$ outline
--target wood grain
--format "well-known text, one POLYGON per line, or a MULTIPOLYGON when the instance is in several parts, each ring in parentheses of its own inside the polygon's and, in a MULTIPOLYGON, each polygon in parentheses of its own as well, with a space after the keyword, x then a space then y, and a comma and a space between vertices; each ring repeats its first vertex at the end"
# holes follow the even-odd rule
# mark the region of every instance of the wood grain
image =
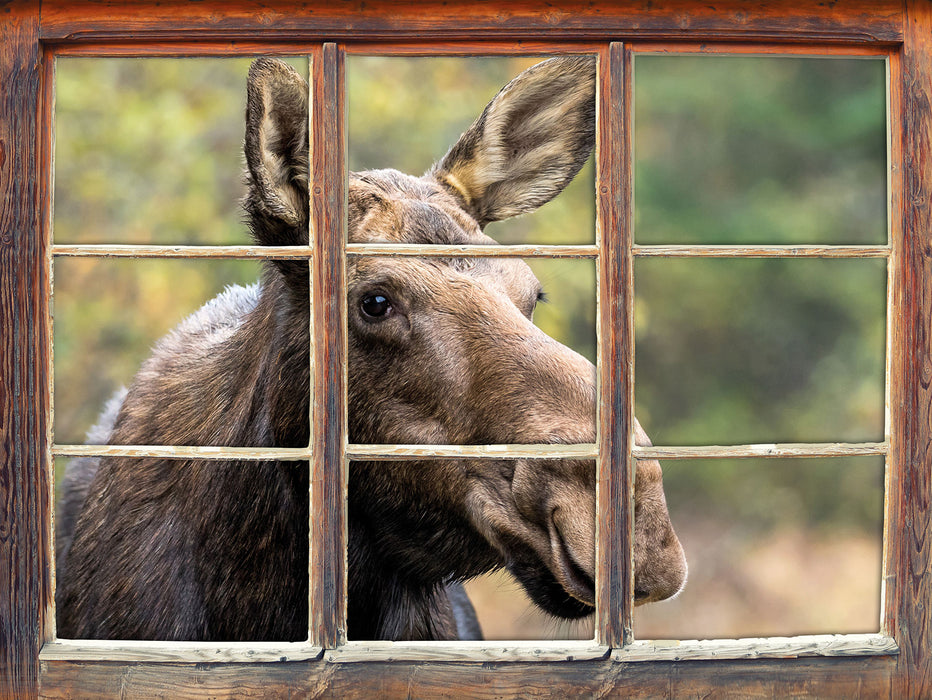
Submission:
POLYGON ((110 662, 171 663, 278 663, 316 660, 322 657, 323 649, 303 642, 288 643, 280 642, 227 642, 223 643, 193 642, 165 642, 118 640, 57 640, 44 645, 39 656, 40 661, 95 661, 105 658, 110 662))
POLYGON ((734 639, 649 641, 637 641, 623 648, 612 650, 611 659, 621 662, 680 661, 703 659, 747 659, 889 655, 897 655, 900 649, 893 638, 879 634, 852 634, 848 635, 806 635, 802 636, 734 639))
POLYGON ((821 245, 777 245, 767 246, 753 245, 749 246, 727 245, 633 245, 633 254, 637 257, 704 257, 727 258, 885 258, 890 256, 890 247, 885 245, 865 246, 821 245))
POLYGON ((891 677, 896 664, 895 657, 875 656, 858 658, 802 658, 796 659, 620 663, 610 660, 543 662, 428 663, 424 662, 340 663, 313 662, 273 664, 189 664, 42 662, 41 698, 203 698, 329 697, 340 698, 488 698, 645 697, 668 698, 841 698, 848 700, 901 697, 891 695, 891 677))
POLYGON ((894 216, 894 239, 899 250, 895 257, 897 278, 892 315, 897 320, 892 337, 890 421, 892 449, 888 470, 888 532, 891 536, 886 553, 886 587, 893 595, 886 595, 885 624, 888 632, 897 639, 901 650, 892 696, 914 698, 932 696, 932 574, 932 503, 932 311, 932 122, 932 4, 924 0, 907 0, 904 44, 897 75, 892 75, 891 85, 897 94, 891 113, 898 114, 901 121, 893 125, 895 135, 892 143, 894 200, 899 206, 894 216))
POLYGON ((181 0, 126 3, 118 0, 43 0, 41 38, 57 42, 99 41, 154 42, 165 40, 256 40, 256 32, 272 31, 279 41, 445 41, 471 41, 479 35, 492 40, 562 40, 566 41, 660 39, 820 42, 852 44, 867 43, 897 43, 902 36, 901 3, 893 0, 850 0, 844 3, 826 3, 819 0, 799 0, 795 2, 724 0, 714 3, 698 3, 687 0, 613 2, 522 0, 506 2, 449 3, 442 0, 419 0, 308 2, 229 0, 223 3, 191 3, 181 0))
POLYGON ((310 643, 330 648, 346 640, 346 502, 347 466, 344 452, 346 441, 346 350, 345 275, 346 213, 344 101, 344 56, 335 43, 326 43, 311 56, 310 144, 311 152, 311 245, 315 254, 311 262, 312 378, 310 522, 309 601, 310 643))
POLYGON ((599 421, 598 430, 596 560, 596 640, 613 648, 633 640, 633 462, 631 455, 633 428, 633 379, 634 363, 632 221, 631 125, 632 118, 630 66, 623 44, 614 41, 600 56, 598 87, 596 162, 597 237, 600 250, 597 266, 599 421))
POLYGON ((49 155, 38 150, 40 119, 42 60, 37 39, 39 28, 38 4, 16 0, 4 3, 0 17, 0 249, 0 455, 0 698, 33 694, 37 686, 38 649, 50 627, 49 611, 51 594, 49 550, 49 486, 46 478, 47 408, 48 311, 44 303, 47 284, 42 198, 45 193, 41 159, 49 155))

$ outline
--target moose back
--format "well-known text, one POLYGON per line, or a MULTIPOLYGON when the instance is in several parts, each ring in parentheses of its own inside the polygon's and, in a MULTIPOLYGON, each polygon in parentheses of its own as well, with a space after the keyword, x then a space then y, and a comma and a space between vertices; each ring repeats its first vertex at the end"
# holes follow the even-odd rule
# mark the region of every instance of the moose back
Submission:
MULTIPOLYGON (((58 520, 57 627, 60 637, 183 640, 301 640, 308 636, 308 471, 305 462, 215 462, 117 458, 76 459, 68 466, 58 520)), ((589 443, 595 440, 596 380, 592 363, 541 332, 531 321, 542 287, 523 261, 501 258, 418 259, 352 257, 347 266, 349 439, 356 443, 452 444, 589 443)), ((351 463, 348 490, 348 635, 354 639, 426 640, 477 637, 480 633, 461 581, 506 566, 540 608, 563 618, 577 618, 593 612, 595 557, 595 464, 590 460, 467 460, 351 463)), ((306 261, 269 261, 259 284, 228 289, 162 338, 125 393, 113 399, 90 440, 114 444, 307 446, 309 437, 309 281, 306 261)), ((421 178, 386 169, 349 174, 347 233, 351 242, 495 245, 482 231, 488 223, 532 211, 559 194, 581 167, 593 148, 595 128, 595 60, 589 57, 561 57, 536 64, 506 85, 447 153, 421 178)), ((308 86, 284 62, 256 59, 248 76, 245 149, 249 190, 244 203, 253 237, 260 246, 308 244, 308 86)), ((685 558, 668 516, 657 461, 637 464, 635 491, 635 598, 640 604, 676 594, 685 580, 685 558)), ((638 425, 638 443, 648 442, 638 425)))

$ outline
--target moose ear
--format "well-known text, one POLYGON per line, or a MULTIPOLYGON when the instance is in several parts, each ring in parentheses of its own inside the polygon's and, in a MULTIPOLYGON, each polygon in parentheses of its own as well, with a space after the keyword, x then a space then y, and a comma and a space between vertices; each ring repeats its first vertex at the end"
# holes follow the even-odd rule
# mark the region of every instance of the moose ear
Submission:
POLYGON ((458 197, 480 225, 532 211, 555 197, 576 175, 592 150, 595 138, 595 58, 587 56, 553 58, 538 64, 520 74, 503 88, 472 125, 429 174, 458 197))
POLYGON ((249 69, 247 86, 246 125, 244 150, 248 169, 247 176, 249 190, 245 202, 254 238, 261 245, 304 245, 308 239, 308 186, 309 164, 308 121, 308 84, 289 64, 274 59, 258 58, 249 69))

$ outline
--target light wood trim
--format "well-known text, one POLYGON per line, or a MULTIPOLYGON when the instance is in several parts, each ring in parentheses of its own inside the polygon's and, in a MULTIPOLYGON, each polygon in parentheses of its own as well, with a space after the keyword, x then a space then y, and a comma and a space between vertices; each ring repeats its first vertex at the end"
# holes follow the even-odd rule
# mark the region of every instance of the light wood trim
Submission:
POLYGON ((631 216, 633 199, 631 126, 632 120, 630 57, 621 43, 613 42, 600 54, 598 76, 596 166, 597 240, 600 251, 597 266, 598 333, 597 337, 598 415, 599 460, 597 464, 596 525, 596 641, 616 648, 633 640, 633 462, 630 449, 633 442, 633 380, 634 362, 632 226, 631 216))
POLYGON ((229 460, 244 461, 289 461, 310 459, 312 455, 310 448, 231 447, 223 446, 165 446, 115 445, 83 445, 56 444, 51 446, 51 452, 54 457, 96 457, 149 458, 187 460, 195 459, 221 461, 229 460))
POLYGON ((355 256, 424 257, 498 257, 521 258, 596 258, 599 252, 598 245, 537 245, 533 244, 517 245, 449 245, 381 244, 348 244, 346 248, 347 255, 355 256))
POLYGON ((67 661, 151 662, 174 663, 277 663, 289 661, 311 661, 321 659, 323 648, 303 642, 192 642, 188 641, 164 642, 160 641, 60 639, 45 644, 39 654, 40 662, 67 661))
POLYGON ((872 442, 870 443, 786 443, 754 444, 727 446, 634 446, 633 451, 635 459, 695 459, 772 458, 807 458, 830 457, 850 457, 888 454, 889 445, 885 442, 872 442))
POLYGON ((668 640, 636 641, 626 647, 612 650, 611 659, 620 662, 685 661, 694 660, 790 658, 821 656, 855 656, 896 655, 900 651, 894 639, 883 634, 851 634, 847 635, 811 635, 791 637, 780 637, 702 640, 668 640))
POLYGON ((382 461, 420 459, 487 459, 494 460, 527 459, 595 459, 598 455, 596 444, 480 445, 392 445, 348 444, 346 453, 349 460, 377 460, 382 461))
POLYGON ((307 246, 267 246, 245 245, 203 246, 187 245, 169 245, 57 244, 52 247, 52 256, 57 257, 130 258, 137 258, 234 259, 271 259, 275 260, 294 259, 311 259, 314 250, 307 246))
POLYGON ((350 642, 336 649, 325 650, 323 659, 328 662, 341 663, 393 662, 400 661, 490 663, 509 662, 551 662, 588 661, 608 658, 611 651, 609 647, 590 641, 576 642, 561 640, 537 640, 533 641, 482 641, 432 642, 422 643, 381 641, 350 642))
MULTIPOLYGON (((52 247, 53 257, 135 258, 310 259, 314 254, 310 247, 294 246, 221 245, 217 246, 181 245, 57 244, 52 247)), ((635 245, 631 246, 634 257, 796 258, 888 258, 892 252, 888 245, 859 246, 803 245, 742 246, 734 245, 635 245)), ((595 258, 599 253, 598 245, 426 245, 404 244, 347 244, 346 254, 351 256, 425 257, 503 257, 526 258, 595 258)))
POLYGON ((889 258, 891 248, 887 245, 771 245, 767 246, 755 245, 633 245, 633 253, 635 257, 663 257, 667 258, 682 257, 737 258, 889 258))

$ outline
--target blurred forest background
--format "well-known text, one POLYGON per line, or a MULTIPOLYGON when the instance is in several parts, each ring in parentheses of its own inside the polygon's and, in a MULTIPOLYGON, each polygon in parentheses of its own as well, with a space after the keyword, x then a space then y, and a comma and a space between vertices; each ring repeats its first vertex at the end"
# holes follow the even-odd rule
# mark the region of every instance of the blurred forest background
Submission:
MULTIPOLYGON (((638 56, 635 65, 635 235, 637 243, 884 243, 887 237, 885 102, 885 62, 878 60, 732 57, 638 56)), ((636 264, 636 414, 656 444, 730 444, 750 442, 882 440, 886 269, 882 260, 638 260, 636 264)), ((714 460, 664 463, 665 485, 672 518, 690 561, 690 583, 676 600, 636 610, 638 638, 695 638, 877 630, 879 618, 883 469, 881 458, 804 460, 714 460)), ((243 110, 248 59, 67 59, 57 61, 54 238, 59 243, 242 244, 250 241, 241 216, 243 110)), ((156 340, 225 286, 252 282, 260 275, 257 262, 58 259, 54 266, 55 442, 81 442, 109 395, 128 382, 156 340)), ((421 174, 446 151, 503 84, 538 58, 391 58, 350 56, 347 61, 349 168, 386 167, 421 174)), ((595 361, 595 272, 591 261, 530 261, 550 298, 534 316, 545 331, 595 361)), ((531 215, 487 227, 500 242, 579 243, 595 241, 593 170, 590 162, 563 195, 531 215)), ((590 624, 557 622, 534 610, 508 576, 499 573, 468 585, 490 638, 590 637, 590 624)), ((305 58, 289 60, 306 75, 305 58)))

